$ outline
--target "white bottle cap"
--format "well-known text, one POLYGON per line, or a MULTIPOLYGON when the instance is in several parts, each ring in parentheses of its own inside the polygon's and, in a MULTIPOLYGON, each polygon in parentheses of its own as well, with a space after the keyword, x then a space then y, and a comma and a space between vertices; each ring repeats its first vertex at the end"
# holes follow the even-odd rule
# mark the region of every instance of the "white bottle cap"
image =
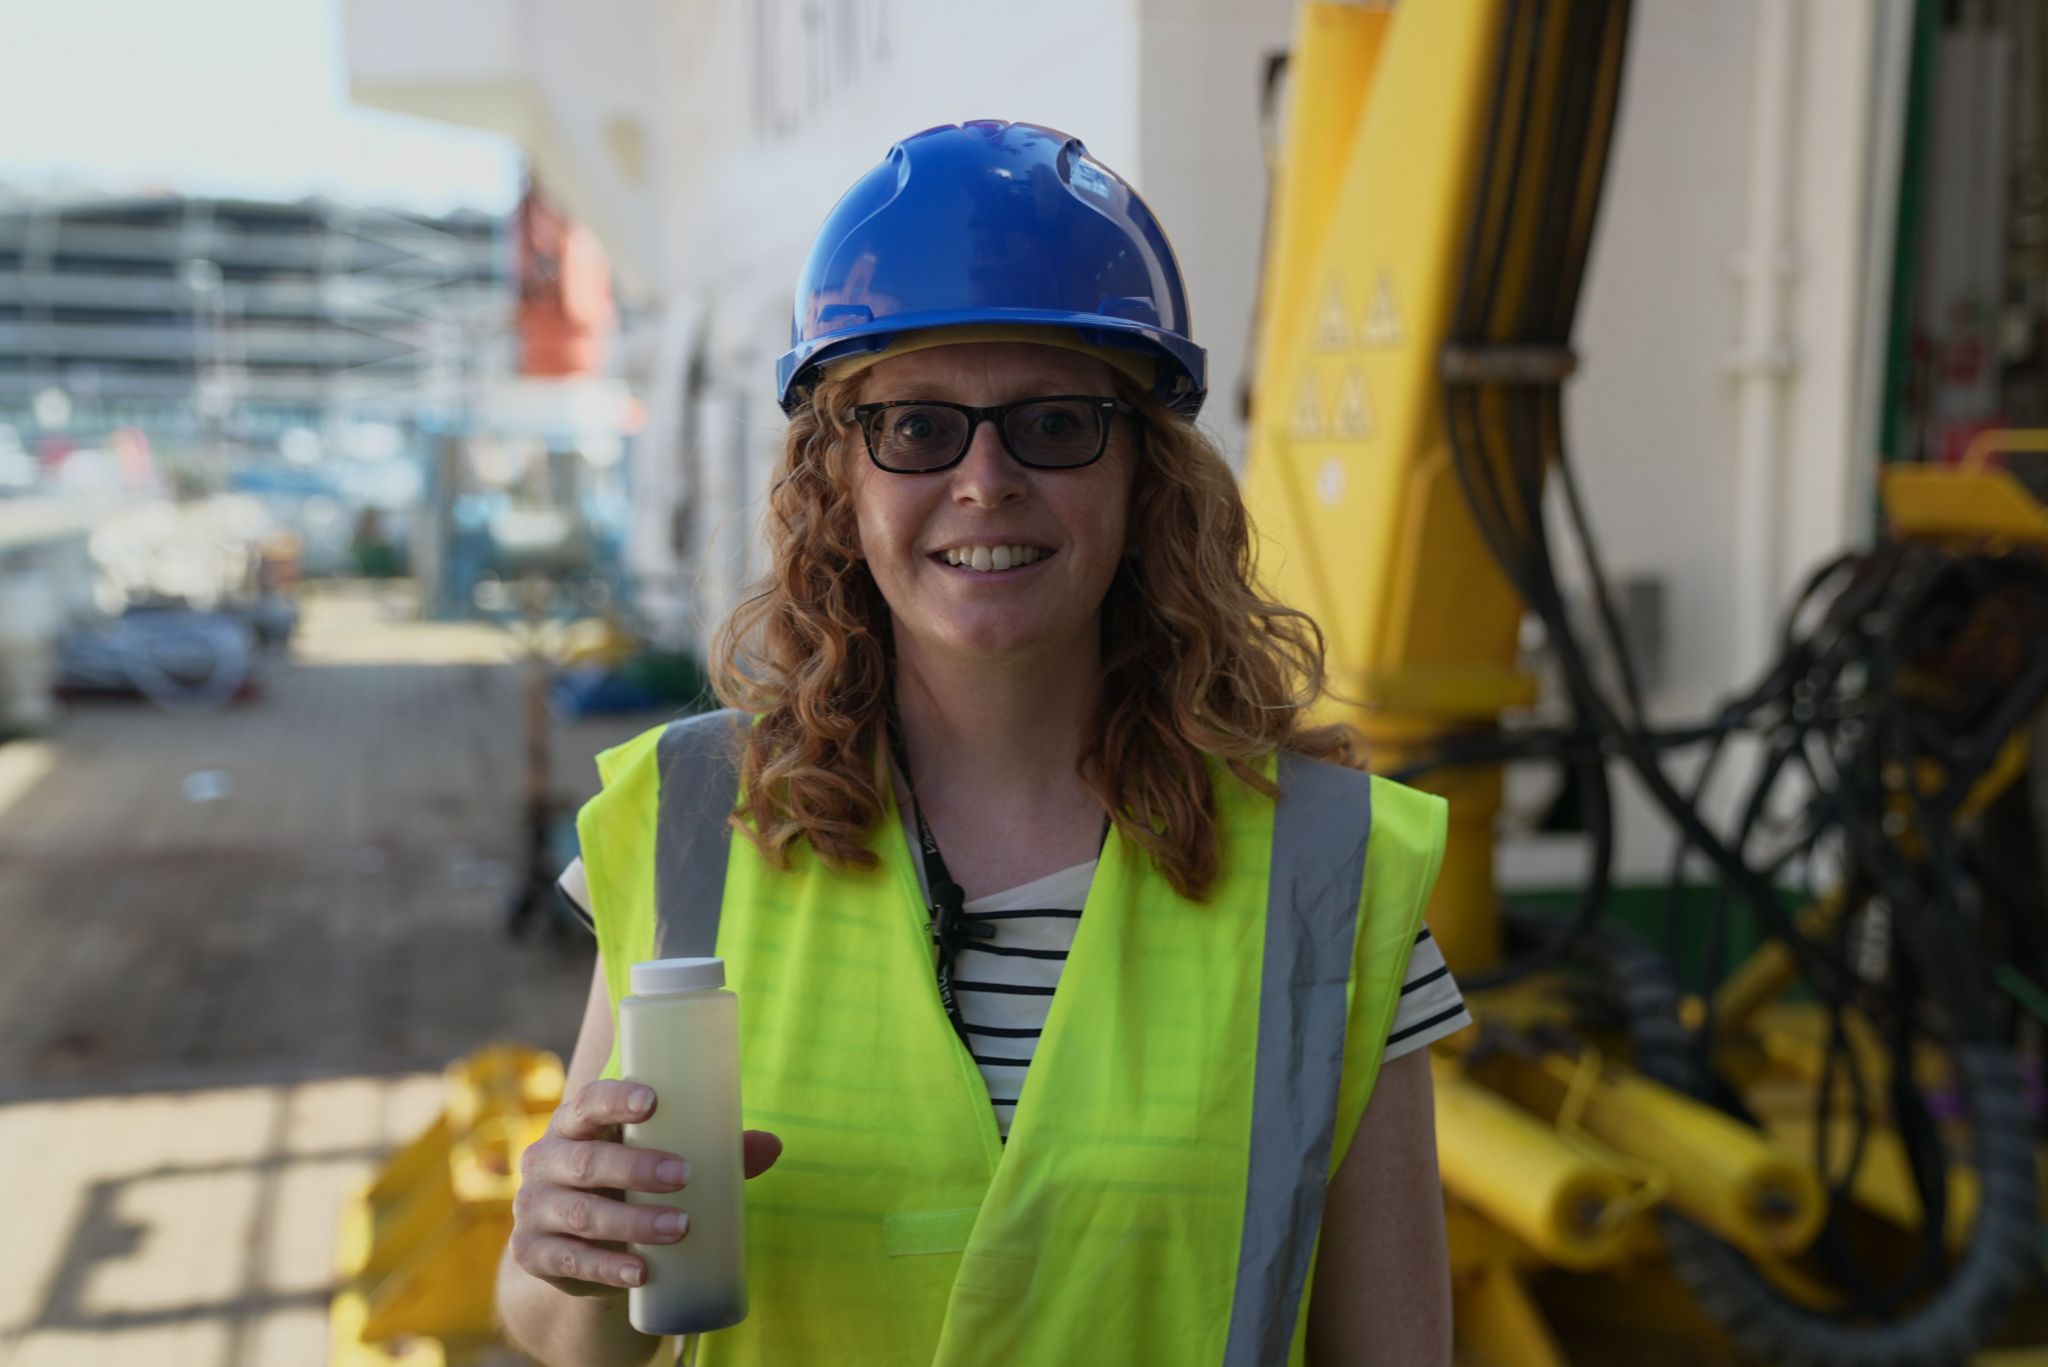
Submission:
POLYGON ((653 995, 722 988, 726 982, 723 960, 715 957, 702 958, 674 958, 637 962, 630 967, 630 987, 633 995, 653 995))

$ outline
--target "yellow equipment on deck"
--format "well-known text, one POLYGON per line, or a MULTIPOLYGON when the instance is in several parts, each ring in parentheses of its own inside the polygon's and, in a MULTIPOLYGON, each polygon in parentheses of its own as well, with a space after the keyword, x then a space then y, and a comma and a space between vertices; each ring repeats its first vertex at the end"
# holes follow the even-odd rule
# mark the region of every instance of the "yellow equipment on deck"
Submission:
POLYGON ((447 1067, 445 1107, 430 1127, 400 1151, 344 1210, 335 1263, 344 1284, 330 1307, 331 1367, 452 1367, 490 1351, 497 1340, 493 1322, 494 1288, 498 1263, 509 1236, 521 1153, 543 1133, 561 1097, 565 1071, 555 1054, 505 1044, 481 1049, 447 1067))
MULTIPOLYGON (((1389 768, 1419 742, 1534 700, 1535 684, 1512 666, 1522 602, 1487 553, 1453 478, 1443 426, 1437 347, 1449 329, 1455 245, 1463 240, 1501 10, 1494 4, 1417 5, 1395 10, 1343 4, 1305 4, 1292 59, 1287 144, 1274 174, 1272 225, 1263 293, 1245 494, 1269 549, 1262 565, 1279 596, 1315 617, 1326 635, 1334 690, 1352 701, 1344 710, 1389 768)), ((1492 905, 1491 825, 1501 797, 1497 769, 1439 777, 1438 790, 1451 799, 1452 829, 1436 906, 1480 908, 1492 905)), ((1454 968, 1493 961, 1500 954, 1499 928, 1486 914, 1432 916, 1433 932, 1454 968)))
MULTIPOLYGON (((1568 323, 1579 280, 1543 277, 1559 236, 1591 235, 1628 24, 1626 0, 1475 1, 1390 7, 1318 2, 1302 6, 1290 61, 1288 122, 1273 176, 1244 491, 1265 545, 1261 569, 1276 595, 1313 615, 1325 634, 1336 718, 1363 733, 1376 770, 1433 764, 1417 782, 1451 799, 1452 839, 1428 923, 1459 978, 1481 985, 1504 960, 1507 939, 1493 879, 1493 830, 1502 797, 1502 763, 1470 738, 1497 736, 1500 714, 1535 701, 1536 682, 1515 667, 1523 617, 1549 585, 1502 549, 1542 538, 1534 494, 1563 458, 1555 394, 1572 369, 1568 323), (1516 178, 1569 177, 1563 214, 1542 220, 1516 178)), ((1758 1356, 1865 1364, 1934 1361, 1985 1341, 2029 1274, 2023 1266, 1972 1267, 1975 1300, 1943 1305, 1942 1293, 1853 1325, 1847 1295, 1815 1273, 1805 1257, 1840 1209, 1894 1230, 1918 1231, 1928 1196, 1898 1132, 1859 1100, 1815 1113, 1814 1093, 1841 1091, 1844 1053, 1880 1088, 1890 1063, 1864 1018, 1786 995, 1825 958, 1804 947, 1868 931, 1874 912, 1819 899, 1701 1000, 1652 984, 1653 957, 1614 947, 1608 987, 1662 1003, 1630 1008, 1640 1020, 1666 1015, 1674 1050, 1709 1023, 1715 1068, 1740 1094, 1715 1105, 1637 1070, 1643 1040, 1596 1040, 1576 1026, 1563 980, 1545 973, 1471 995, 1480 1027, 1436 1054, 1437 1121, 1454 1265, 1459 1359, 1473 1367, 1543 1367, 1568 1361, 1546 1303, 1633 1327, 1577 1361, 1729 1361, 1757 1305, 1773 1309, 1744 1339, 1758 1356)), ((2048 512, 2013 477, 1986 464, 1992 449, 2028 449, 2033 436, 2000 435, 1957 470, 1892 467, 1883 488, 1897 538, 2048 549, 2048 512)), ((1979 1262, 2023 1256, 2035 1187, 2006 1154, 1990 1200, 1969 1162, 1950 1166, 1942 1235, 1952 1253, 1984 1219, 2003 1222, 1979 1262)), ((2017 739, 1953 814, 1969 821, 2025 769, 2017 739)), ((1921 1051, 1912 1071, 1929 1095, 1962 1088, 1936 1050, 1921 1051)), ((1959 1066, 1983 1089, 2009 1060, 1959 1066)), ((1911 845, 1903 790, 1893 843, 1911 845)), ((2002 1115, 2006 1140, 2026 1118, 2002 1115)))
MULTIPOLYGON (((1304 4, 1291 57, 1289 127, 1273 185, 1245 494, 1267 547, 1262 567, 1278 596, 1315 616, 1326 636, 1336 712, 1364 734, 1377 767, 1394 767, 1440 737, 1535 700, 1535 682, 1514 668, 1523 601, 1488 552, 1451 469, 1438 350, 1448 335, 1504 11, 1500 4, 1373 6, 1304 4)), ((1647 1209, 1673 1191, 1669 1168, 1655 1152, 1628 1154, 1551 1112, 1517 1104, 1549 1076, 1539 1062, 1519 1068, 1525 1089, 1488 1088, 1443 1061, 1438 1070, 1440 1164, 1452 1199, 1513 1239, 1456 1238, 1472 1221, 1452 1221, 1464 1286, 1486 1292, 1458 1297, 1460 1342, 1518 1344, 1516 1362, 1560 1361, 1517 1274, 1523 1266, 1614 1267, 1645 1242, 1647 1209)), ((1496 963, 1503 948, 1493 880, 1492 829, 1502 795, 1498 765, 1431 774, 1428 784, 1451 800, 1452 833, 1429 924, 1450 965, 1461 974, 1496 963)), ((1749 1243, 1784 1243, 1784 1234, 1743 1228, 1740 1189, 1719 1173, 1688 1178, 1693 1207, 1716 1212, 1749 1243)), ((1572 1086, 1573 1117, 1614 1114, 1612 1074, 1602 1068, 1572 1086)), ((1712 1112, 1673 1094, 1655 1097, 1681 1132, 1711 1133, 1712 1112)), ((1809 1234, 1819 1212, 1810 1181, 1787 1185, 1800 1205, 1786 1228, 1809 1234)), ((1640 1141, 1648 1127, 1622 1125, 1621 1134, 1640 1141)))
POLYGON ((2026 545, 2048 549, 2048 507, 2037 501, 2012 473, 1991 463, 1997 455, 2016 452, 2048 453, 2048 431, 1996 429, 1978 435, 1957 466, 1893 465, 1882 476, 1883 497, 1893 528, 1901 535, 1923 538, 2026 545))

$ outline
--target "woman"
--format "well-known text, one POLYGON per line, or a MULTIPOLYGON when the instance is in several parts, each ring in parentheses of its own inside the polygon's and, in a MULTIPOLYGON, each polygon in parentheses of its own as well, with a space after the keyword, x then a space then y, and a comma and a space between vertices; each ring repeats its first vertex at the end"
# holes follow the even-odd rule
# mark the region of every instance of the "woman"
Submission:
POLYGON ((1190 423, 1205 387, 1171 250, 1140 199, 1071 138, 1026 124, 973 123, 907 138, 839 203, 809 260, 780 380, 790 425, 771 503, 771 574, 722 633, 718 677, 731 713, 669 726, 600 757, 607 786, 580 819, 586 870, 569 879, 592 915, 601 953, 563 1107, 529 1154, 499 1298, 512 1337, 549 1363, 644 1363, 657 1346, 625 1325, 624 1292, 644 1267, 624 1245, 687 1238, 617 1190, 675 1191, 682 1159, 618 1144, 616 1127, 660 1102, 617 1076, 612 1009, 633 958, 717 951, 741 1000, 747 1116, 748 1220, 750 1318, 697 1344, 701 1363, 1445 1363, 1449 1297, 1425 1043, 1468 1020, 1420 920, 1443 844, 1441 803, 1350 770, 1347 733, 1305 722, 1323 679, 1315 627, 1252 588, 1249 528, 1228 467, 1190 423))

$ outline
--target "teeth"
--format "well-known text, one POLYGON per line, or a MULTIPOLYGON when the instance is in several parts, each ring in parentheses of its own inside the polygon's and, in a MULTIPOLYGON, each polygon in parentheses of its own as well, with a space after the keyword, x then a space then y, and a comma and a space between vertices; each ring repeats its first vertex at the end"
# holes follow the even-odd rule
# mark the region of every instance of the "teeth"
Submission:
POLYGON ((941 553, 944 559, 950 565, 985 572, 1001 571, 1030 565, 1043 558, 1048 553, 1037 548, 1018 545, 949 548, 941 553))

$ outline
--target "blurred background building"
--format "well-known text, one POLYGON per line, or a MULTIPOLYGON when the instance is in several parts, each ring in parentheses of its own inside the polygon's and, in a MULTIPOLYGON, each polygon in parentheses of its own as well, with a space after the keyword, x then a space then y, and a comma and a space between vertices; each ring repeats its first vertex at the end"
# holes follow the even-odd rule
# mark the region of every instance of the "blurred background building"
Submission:
POLYGON ((40 427, 36 400, 62 394, 68 440, 96 444, 120 426, 148 429, 162 454, 207 447, 228 469, 263 462, 293 428, 325 432, 347 421, 378 415, 405 422, 426 406, 456 402, 464 375, 503 371, 510 292, 509 249, 502 219, 475 211, 435 216, 313 199, 291 203, 170 194, 132 198, 15 194, 0 202, 0 420, 31 433, 40 427))
POLYGON ((274 534, 291 538, 297 571, 328 575, 364 569, 395 573, 413 559, 414 514, 427 487, 415 451, 424 431, 460 420, 486 385, 510 372, 512 359, 510 247, 503 218, 477 211, 432 215, 315 198, 289 202, 166 193, 131 197, 58 191, 0 198, 0 485, 15 494, 61 495, 113 515, 113 505, 165 495, 239 495, 260 504, 274 534))

